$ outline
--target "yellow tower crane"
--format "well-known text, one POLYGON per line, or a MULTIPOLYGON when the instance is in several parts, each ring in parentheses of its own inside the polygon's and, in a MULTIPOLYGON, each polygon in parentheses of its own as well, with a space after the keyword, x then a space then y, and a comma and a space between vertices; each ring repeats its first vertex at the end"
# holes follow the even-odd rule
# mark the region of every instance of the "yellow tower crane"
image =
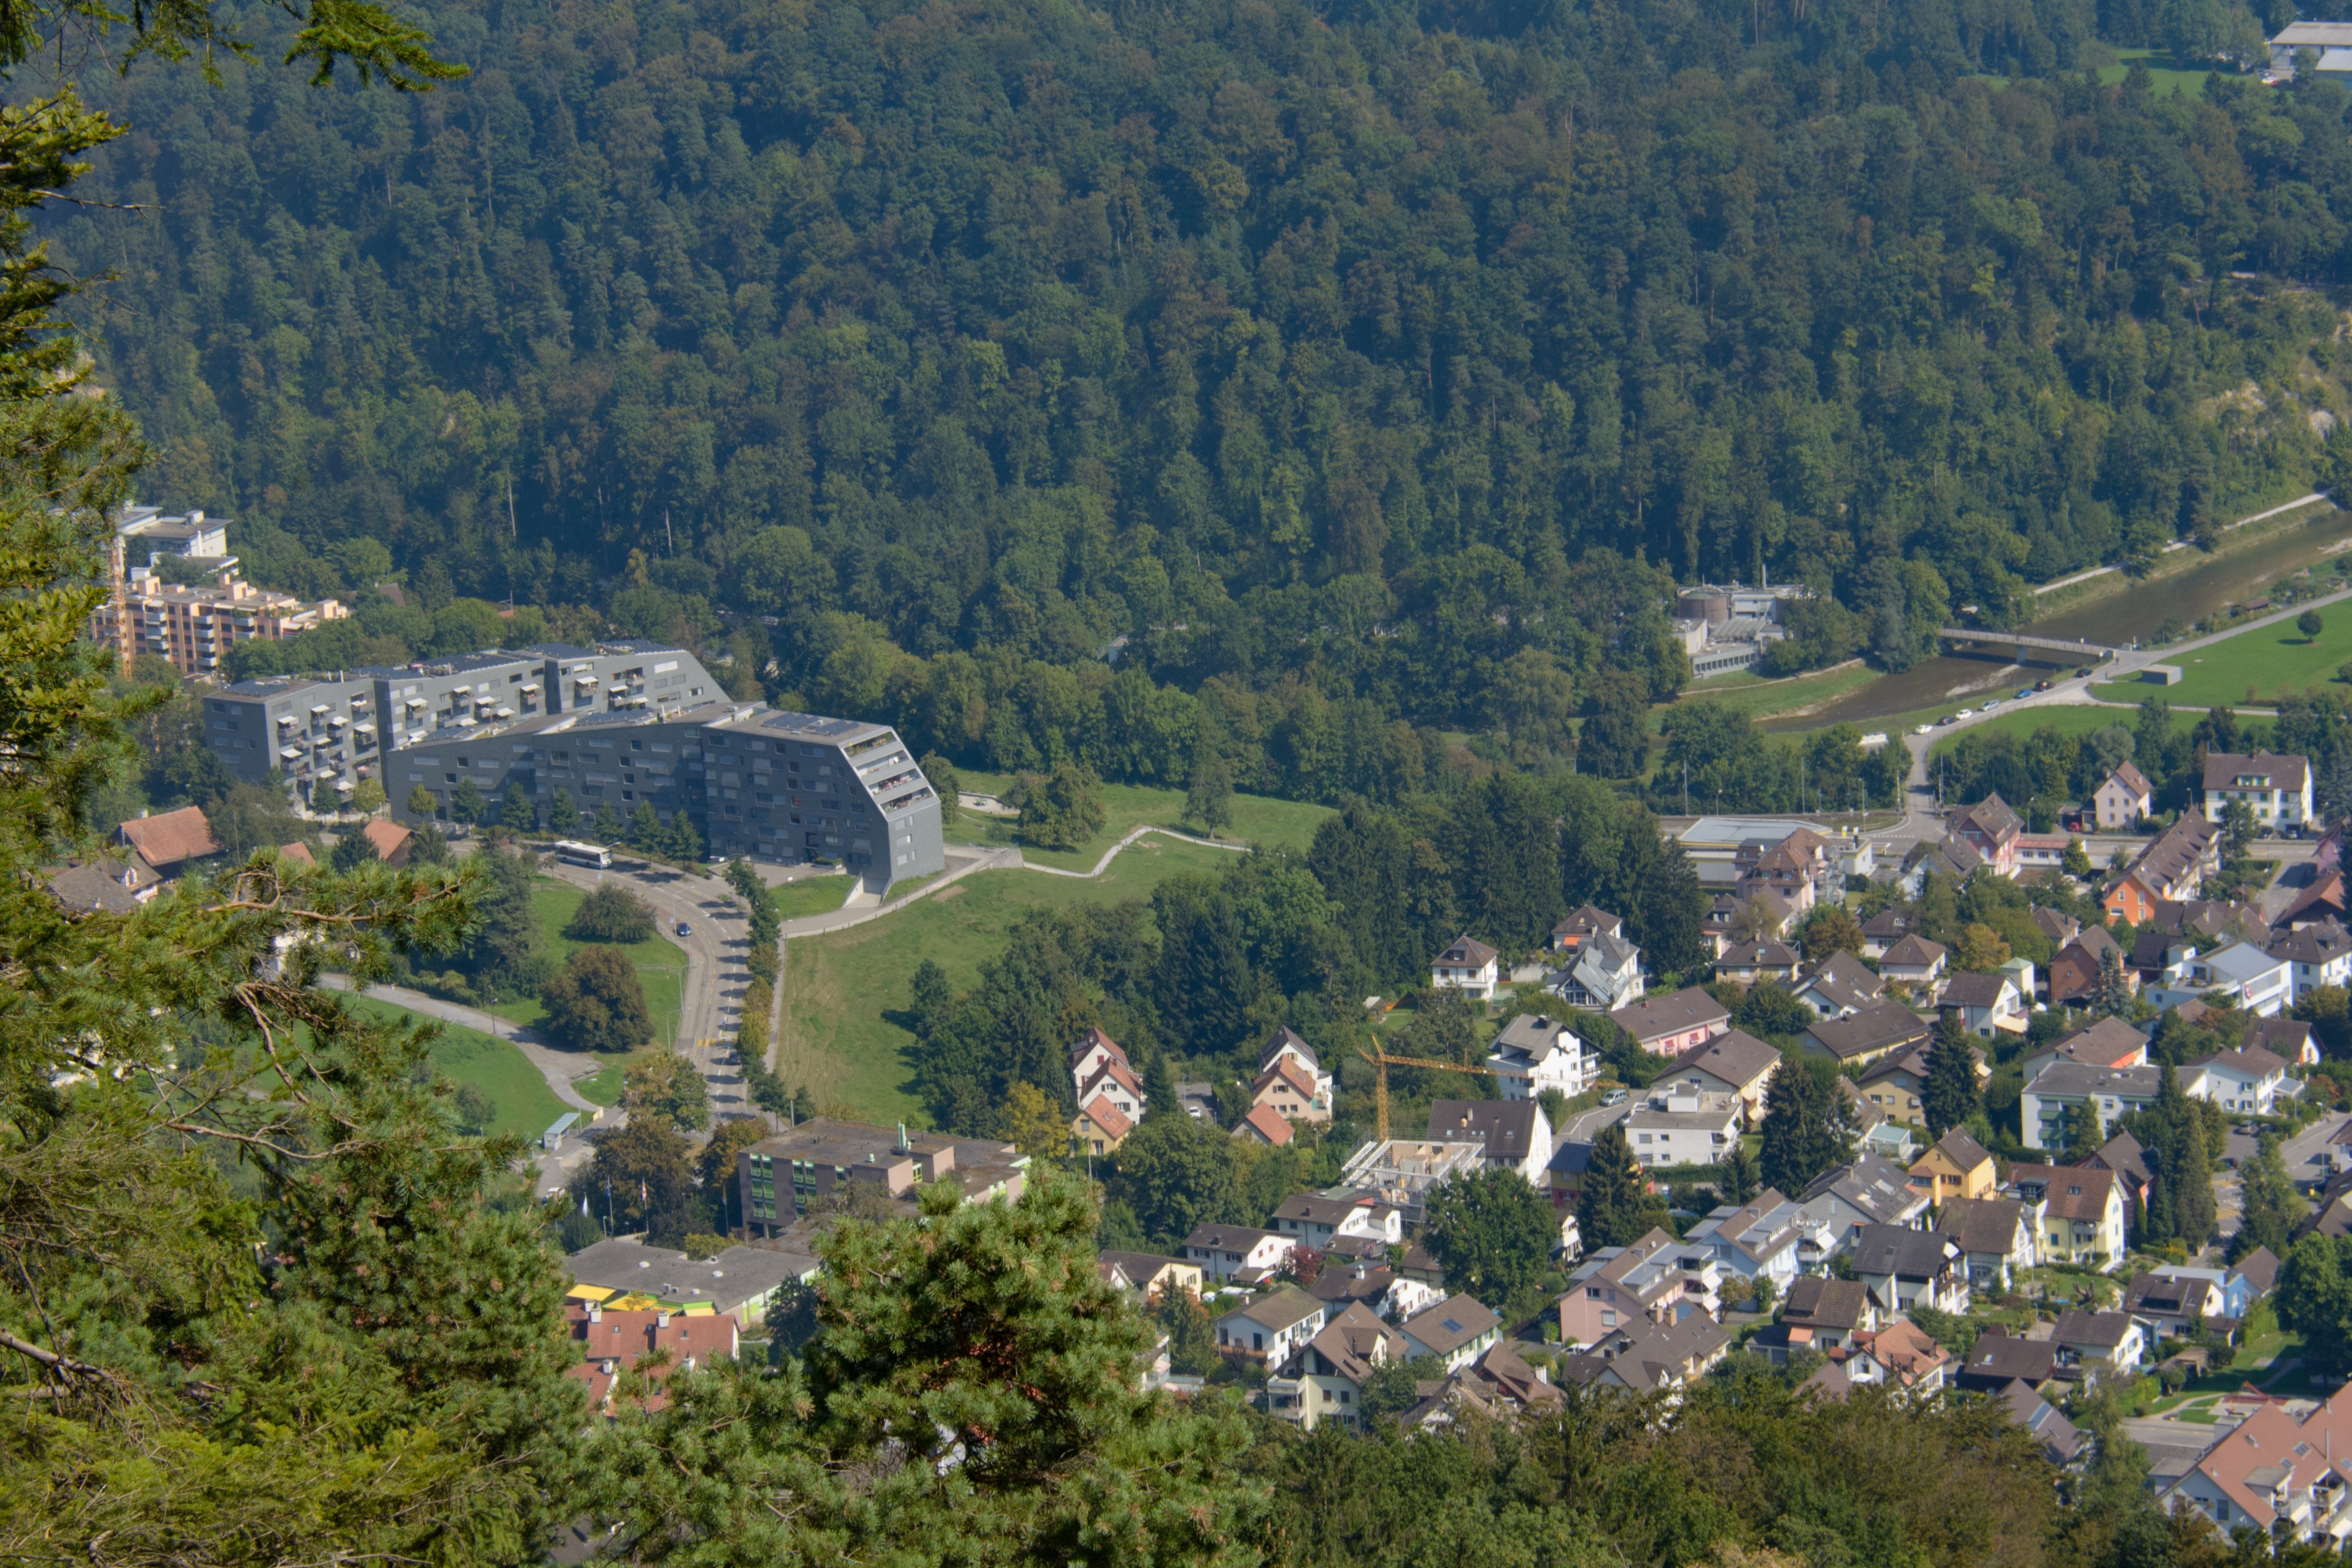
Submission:
POLYGON ((1369 1049, 1359 1047, 1359 1055, 1374 1063, 1376 1070, 1375 1090, 1377 1140, 1386 1142, 1391 1134, 1386 1070, 1391 1065, 1475 1075, 1489 1075, 1493 1070, 1483 1065, 1474 1066, 1429 1059, 1388 1054, 1375 1046, 1369 1049))
POLYGON ((126 549, 122 536, 117 532, 112 538, 110 554, 111 599, 117 654, 121 678, 127 682, 132 677, 136 654, 136 639, 130 614, 127 591, 126 549))

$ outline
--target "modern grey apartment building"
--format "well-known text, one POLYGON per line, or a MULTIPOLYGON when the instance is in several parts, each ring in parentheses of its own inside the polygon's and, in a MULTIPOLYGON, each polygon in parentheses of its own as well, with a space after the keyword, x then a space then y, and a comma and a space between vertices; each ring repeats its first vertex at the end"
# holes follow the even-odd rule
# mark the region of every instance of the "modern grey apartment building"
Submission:
POLYGON ((719 696, 719 685, 690 653, 656 643, 631 639, 582 649, 558 643, 320 675, 274 677, 237 683, 205 699, 207 740, 235 778, 257 784, 276 769, 305 786, 323 773, 349 785, 396 750, 423 742, 443 728, 465 729, 521 717, 591 712, 663 712, 719 696))
POLYGON ((406 802, 420 785, 434 797, 434 818, 446 819, 450 797, 467 779, 492 803, 519 783, 544 820, 559 789, 588 817, 608 803, 625 822, 645 803, 665 820, 684 810, 712 852, 778 862, 838 862, 876 890, 944 869, 940 802, 904 742, 889 726, 791 713, 728 699, 693 655, 657 643, 625 641, 585 650, 554 644, 327 677, 280 677, 241 683, 205 699, 208 740, 236 778, 259 783, 275 769, 305 787, 322 774, 348 786, 365 775, 381 779, 398 821, 424 821, 406 802))

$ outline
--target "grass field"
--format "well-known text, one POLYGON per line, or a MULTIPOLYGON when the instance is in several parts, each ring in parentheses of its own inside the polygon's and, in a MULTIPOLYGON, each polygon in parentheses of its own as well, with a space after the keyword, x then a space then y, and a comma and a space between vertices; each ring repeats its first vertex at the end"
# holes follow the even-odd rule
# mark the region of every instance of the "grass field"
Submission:
POLYGON ((2352 655, 2352 604, 2341 601, 2317 609, 2325 626, 2316 639, 2306 640, 2291 619, 2248 630, 2176 659, 2160 654, 2164 663, 2179 664, 2185 679, 2169 688, 2137 681, 2107 683, 2094 689, 2103 699, 2136 703, 2147 695, 2159 695, 2172 704, 2208 707, 2220 704, 2267 706, 2282 695, 2301 694, 2313 687, 2325 687, 2352 655))
MULTIPOLYGON (((1757 719, 1789 714, 1846 694, 1880 677, 1881 672, 1860 664, 1832 671, 1778 680, 1767 680, 1744 673, 1696 683, 1685 688, 1679 703, 1711 701, 1757 719)), ((1652 727, 1655 730, 1663 715, 1676 704, 1653 709, 1652 727)))
MULTIPOLYGON (((2012 712, 2002 712, 1962 730, 1948 732, 1930 747, 1930 758, 1948 752, 1962 735, 1999 732, 2023 737, 2047 727, 2070 736, 2088 735, 2115 723, 2130 729, 2137 719, 2132 709, 2085 705, 2058 705, 2019 708, 2012 712)), ((2196 714, 2174 714, 2175 728, 2184 730, 2194 724, 2196 714)), ((1911 719, 1906 730, 1921 721, 1911 719)))
POLYGON ((470 1029, 429 1019, 394 1005, 371 998, 356 997, 346 998, 353 1011, 404 1026, 424 1020, 441 1030, 429 1051, 436 1070, 455 1082, 474 1085, 490 1100, 496 1112, 488 1132, 536 1137, 567 1111, 536 1067, 512 1044, 470 1029))
POLYGON ((858 883, 857 879, 843 874, 805 878, 774 887, 772 891, 780 919, 786 920, 831 912, 840 908, 849 894, 858 883))
MULTIPOLYGON (((648 1012, 658 1037, 665 1039, 677 1019, 687 964, 685 952, 658 934, 638 944, 619 946, 632 956, 645 990, 648 1012)), ((569 884, 543 879, 538 883, 532 899, 532 913, 548 953, 560 966, 574 949, 590 945, 572 941, 562 934, 586 893, 569 884)), ((545 1014, 536 998, 516 998, 486 1009, 519 1025, 536 1026, 545 1014)))
MULTIPOLYGON (((1058 852, 1023 846, 1024 857, 1033 863, 1090 871, 1104 851, 1136 826, 1150 825, 1182 828, 1186 791, 1113 783, 1102 789, 1107 824, 1089 844, 1077 852, 1058 852)), ((1233 821, 1223 835, 1256 844, 1306 848, 1330 808, 1236 793, 1232 801, 1233 821)), ((994 846, 1018 843, 1013 821, 963 811, 947 835, 950 842, 994 846)), ((970 791, 1000 795, 1015 782, 1011 775, 961 773, 960 785, 970 791)))
POLYGON ((885 1123, 920 1113, 908 1087, 911 1068, 904 1054, 914 1037, 896 1018, 910 1004, 909 977, 925 958, 940 964, 959 989, 974 983, 982 961, 997 954, 1011 925, 1031 909, 1145 897, 1164 878, 1182 873, 1214 873, 1232 862, 1233 852, 1149 836, 1118 855, 1101 878, 1083 880, 1016 870, 982 872, 887 917, 844 931, 789 941, 782 989, 783 1026, 775 1068, 789 1085, 856 1104, 868 1119, 885 1123))
POLYGON ((2150 49, 2117 49, 2120 63, 2100 70, 2100 81, 2110 86, 2124 81, 2134 60, 2147 64, 2156 95, 2168 96, 2177 91, 2185 98, 2200 99, 2209 73, 2206 69, 2178 69, 2168 54, 2150 49))

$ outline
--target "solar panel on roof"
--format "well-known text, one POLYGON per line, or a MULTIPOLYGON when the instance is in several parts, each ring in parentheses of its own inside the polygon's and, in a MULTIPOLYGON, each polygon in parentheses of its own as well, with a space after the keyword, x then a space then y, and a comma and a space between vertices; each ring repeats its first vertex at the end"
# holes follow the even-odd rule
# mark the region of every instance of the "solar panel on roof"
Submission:
POLYGON ((1454 1333, 1460 1333, 1464 1332, 1462 1325, 1452 1318, 1442 1320, 1442 1326, 1454 1333))

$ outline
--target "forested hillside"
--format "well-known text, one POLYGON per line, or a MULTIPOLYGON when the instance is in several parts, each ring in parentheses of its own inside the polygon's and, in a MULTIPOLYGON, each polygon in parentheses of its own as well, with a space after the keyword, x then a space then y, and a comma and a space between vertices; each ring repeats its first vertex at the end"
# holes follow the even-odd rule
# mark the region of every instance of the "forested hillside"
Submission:
MULTIPOLYGON (((1017 768, 1074 751, 1113 777, 1182 778, 1203 734, 1231 743, 1246 787, 1397 796, 1419 780, 1423 751, 1393 722, 1496 731, 1523 758, 1564 755, 1570 715, 1606 700, 1612 667, 1660 696, 1686 672, 1656 610, 1673 576, 1807 577, 1859 612, 1815 631, 1816 652, 1910 662, 1957 603, 2012 617, 2026 580, 2146 551, 2325 458, 2307 416, 2341 400, 2333 287, 2346 273, 2352 166, 2343 89, 2211 78, 2200 101, 2083 74, 2161 21, 2136 7, 1936 1, 1382 6, 1204 0, 1123 7, 499 3, 415 7, 469 78, 417 98, 225 62, 218 90, 152 61, 90 89, 136 125, 79 192, 148 211, 78 210, 53 221, 63 258, 121 273, 101 311, 100 370, 160 451, 142 496, 228 513, 254 576, 313 592, 360 585, 380 540, 432 611, 454 593, 588 609, 629 632, 715 637, 726 608, 777 617, 772 694, 895 713, 957 759, 1017 768)), ((244 16, 271 59, 275 12, 244 16)))

